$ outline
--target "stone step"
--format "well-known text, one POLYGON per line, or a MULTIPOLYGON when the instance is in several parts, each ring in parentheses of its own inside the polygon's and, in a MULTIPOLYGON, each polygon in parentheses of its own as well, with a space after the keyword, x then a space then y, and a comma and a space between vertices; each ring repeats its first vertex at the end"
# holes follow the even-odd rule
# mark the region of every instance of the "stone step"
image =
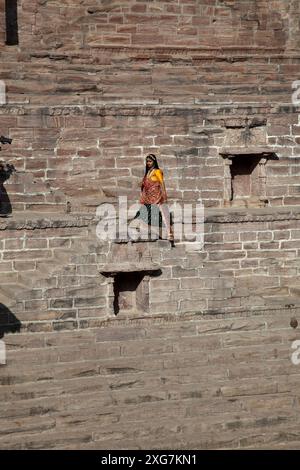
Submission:
POLYGON ((70 213, 80 213, 84 212, 96 214, 97 209, 100 205, 108 203, 115 205, 116 203, 115 198, 107 196, 103 192, 99 191, 93 196, 83 197, 75 197, 69 198, 70 204, 70 213))
POLYGON ((40 279, 45 276, 46 277, 62 267, 69 264, 72 256, 77 254, 79 250, 74 247, 65 251, 55 252, 54 258, 50 258, 46 262, 45 260, 41 261, 36 260, 36 271, 31 272, 29 280, 27 274, 23 273, 19 273, 19 278, 21 282, 29 281, 29 285, 34 285, 35 280, 40 279))
POLYGON ((2 283, 0 287, 0 303, 8 307, 13 306, 18 299, 18 298, 26 289, 27 288, 25 283, 10 283, 4 284, 2 283))
MULTIPOLYGON (((0 291, 0 307, 1 309, 1 304, 6 307, 10 307, 15 302, 13 299, 13 302, 11 296, 5 293, 6 292, 1 292, 1 288, 0 291)), ((0 313, 1 315, 1 310, 0 313)))

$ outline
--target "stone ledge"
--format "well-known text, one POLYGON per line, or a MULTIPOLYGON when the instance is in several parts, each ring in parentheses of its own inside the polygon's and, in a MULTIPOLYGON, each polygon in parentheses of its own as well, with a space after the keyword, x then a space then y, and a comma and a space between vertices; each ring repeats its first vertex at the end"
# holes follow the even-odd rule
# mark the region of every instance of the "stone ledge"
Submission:
POLYGON ((14 213, 8 218, 0 219, 0 230, 27 230, 42 229, 53 228, 76 227, 88 227, 93 217, 93 215, 80 214, 71 216, 62 214, 52 213, 30 213, 23 211, 25 212, 18 212, 14 213))
POLYGON ((272 316, 281 312, 287 314, 287 312, 292 316, 300 315, 300 307, 294 306, 296 307, 276 308, 265 308, 254 310, 247 309, 234 311, 220 312, 216 311, 216 312, 209 311, 203 312, 194 312, 176 313, 172 314, 168 313, 164 314, 151 314, 151 312, 146 314, 133 317, 133 316, 123 313, 114 317, 110 316, 105 319, 99 319, 100 322, 99 327, 110 327, 122 325, 122 326, 131 325, 140 325, 149 323, 152 324, 161 324, 176 323, 184 321, 190 322, 192 321, 199 322, 212 319, 245 318, 260 316, 264 317, 268 315, 272 316))
POLYGON ((140 272, 145 271, 149 272, 150 271, 154 272, 160 270, 161 266, 156 263, 144 263, 146 262, 137 263, 123 262, 125 263, 119 262, 121 263, 110 263, 98 266, 99 272, 106 275, 113 276, 119 273, 140 272))
MULTIPOLYGON (((29 213, 25 212, 15 212, 8 218, 0 218, 0 231, 9 230, 28 230, 54 228, 81 227, 88 227, 97 223, 99 219, 95 214, 77 213, 72 215, 52 213, 29 213)), ((204 209, 204 219, 205 223, 229 223, 252 222, 263 222, 289 220, 300 220, 300 206, 293 206, 281 207, 245 208, 239 209, 235 208, 204 209)), ((148 239, 133 240, 121 238, 114 240, 114 243, 125 243, 154 242, 162 247, 169 245, 168 240, 148 239)))
POLYGON ((243 146, 237 147, 227 147, 219 149, 219 153, 222 157, 226 158, 240 156, 256 155, 260 155, 263 157, 274 158, 276 157, 276 153, 269 148, 271 147, 263 146, 247 146, 241 147, 243 146))
POLYGON ((223 58, 228 61, 236 59, 261 57, 266 58, 291 58, 295 59, 299 58, 299 51, 295 49, 291 49, 287 51, 284 47, 277 46, 273 47, 259 46, 243 46, 239 45, 217 46, 213 47, 209 46, 167 45, 162 46, 152 45, 120 45, 106 44, 102 44, 86 47, 82 53, 72 50, 66 50, 62 53, 48 50, 30 50, 21 56, 23 61, 31 61, 33 58, 55 60, 71 62, 74 59, 99 56, 100 53, 107 54, 126 54, 130 59, 134 59, 136 54, 138 59, 142 56, 144 58, 151 58, 163 55, 164 57, 180 55, 180 57, 185 57, 195 59, 206 59, 210 58, 214 59, 223 58))
POLYGON ((108 314, 103 318, 92 317, 84 318, 71 322, 67 320, 39 321, 22 321, 21 331, 17 334, 27 333, 35 334, 43 332, 54 333, 58 330, 62 330, 71 332, 89 329, 108 328, 112 328, 120 326, 131 326, 164 325, 186 322, 199 322, 208 320, 249 318, 259 316, 264 319, 268 316, 272 317, 275 314, 281 313, 286 316, 288 325, 291 317, 300 316, 300 307, 295 306, 290 308, 269 308, 253 310, 247 309, 235 311, 219 312, 217 311, 176 313, 151 314, 151 312, 143 314, 137 312, 137 315, 127 314, 123 312, 115 316, 108 314))
POLYGON ((300 220, 300 206, 294 206, 284 207, 280 207, 271 207, 239 209, 235 208, 231 208, 209 209, 205 210, 205 223, 229 223, 252 222, 263 222, 289 220, 300 220))
POLYGON ((196 97, 193 103, 188 105, 185 103, 161 104, 148 104, 146 99, 143 105, 138 105, 133 101, 137 100, 133 98, 132 103, 120 103, 116 101, 107 101, 100 104, 88 105, 52 105, 47 106, 43 105, 21 104, 8 104, 4 107, 0 107, 0 115, 6 115, 23 116, 27 115, 48 116, 63 116, 67 115, 78 116, 88 115, 97 116, 121 115, 144 116, 162 116, 177 115, 177 113, 187 113, 212 112, 215 116, 217 120, 223 119, 227 119, 233 115, 241 117, 238 112, 247 113, 247 116, 252 113, 256 115, 259 112, 275 114, 278 113, 299 113, 299 107, 290 103, 278 102, 259 102, 255 101, 251 102, 221 102, 215 103, 199 101, 196 97), (233 113, 227 112, 229 107, 233 113))

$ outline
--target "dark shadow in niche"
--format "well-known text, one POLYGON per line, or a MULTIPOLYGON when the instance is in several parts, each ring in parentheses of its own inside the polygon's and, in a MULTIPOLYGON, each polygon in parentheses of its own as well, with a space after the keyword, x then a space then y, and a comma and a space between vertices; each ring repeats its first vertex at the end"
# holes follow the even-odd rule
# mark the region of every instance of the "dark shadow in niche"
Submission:
MULTIPOLYGON (((251 182, 251 175, 259 163, 260 159, 260 156, 254 156, 251 158, 246 158, 242 157, 237 157, 232 159, 232 165, 230 166, 231 176, 231 200, 237 197, 241 197, 245 196, 256 195, 252 193, 251 182)), ((259 196, 258 192, 257 196, 259 196)))
POLYGON ((6 28, 6 45, 18 45, 19 41, 18 34, 18 4, 17 0, 5 0, 5 6, 6 28))
POLYGON ((136 293, 139 286, 144 276, 144 272, 130 272, 128 273, 119 273, 115 276, 114 283, 114 314, 117 315, 120 310, 134 310, 136 307, 136 293))
POLYGON ((8 180, 11 174, 16 171, 14 166, 10 164, 5 164, 0 162, 0 216, 6 216, 12 213, 12 206, 4 184, 5 181, 8 180))
POLYGON ((13 333, 20 332, 21 327, 21 323, 18 319, 4 304, 0 303, 0 340, 4 335, 8 333, 13 333))
POLYGON ((148 312, 149 308, 149 277, 159 276, 161 273, 161 269, 157 270, 148 272, 146 271, 118 272, 114 277, 114 299, 113 308, 115 316, 120 312, 141 312, 139 313, 148 312))

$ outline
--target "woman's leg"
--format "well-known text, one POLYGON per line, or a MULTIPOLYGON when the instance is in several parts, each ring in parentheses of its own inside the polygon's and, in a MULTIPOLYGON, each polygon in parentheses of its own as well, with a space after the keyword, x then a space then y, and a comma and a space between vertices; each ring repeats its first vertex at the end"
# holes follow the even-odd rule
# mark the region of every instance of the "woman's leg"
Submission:
POLYGON ((155 204, 150 204, 152 205, 148 205, 148 222, 150 229, 150 238, 153 240, 159 238, 160 225, 159 223, 160 215, 160 211, 159 206, 155 204))
POLYGON ((134 217, 128 221, 131 225, 135 220, 138 226, 134 229, 138 229, 140 232, 140 236, 143 238, 148 238, 149 236, 149 211, 147 205, 143 204, 142 203, 139 209, 136 213, 134 217))
POLYGON ((174 236, 173 229, 171 223, 170 212, 167 204, 165 203, 161 204, 159 204, 159 206, 162 216, 162 218, 167 229, 168 233, 168 239, 172 241, 174 241, 174 236))

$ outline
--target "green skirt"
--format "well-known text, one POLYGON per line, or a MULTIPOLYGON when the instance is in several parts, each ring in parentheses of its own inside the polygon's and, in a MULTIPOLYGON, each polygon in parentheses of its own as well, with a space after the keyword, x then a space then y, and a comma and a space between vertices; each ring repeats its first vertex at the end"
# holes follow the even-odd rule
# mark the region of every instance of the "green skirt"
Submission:
POLYGON ((163 221, 161 212, 157 204, 143 204, 135 216, 134 219, 139 219, 141 220, 150 226, 160 227, 165 226, 164 222, 163 221))

